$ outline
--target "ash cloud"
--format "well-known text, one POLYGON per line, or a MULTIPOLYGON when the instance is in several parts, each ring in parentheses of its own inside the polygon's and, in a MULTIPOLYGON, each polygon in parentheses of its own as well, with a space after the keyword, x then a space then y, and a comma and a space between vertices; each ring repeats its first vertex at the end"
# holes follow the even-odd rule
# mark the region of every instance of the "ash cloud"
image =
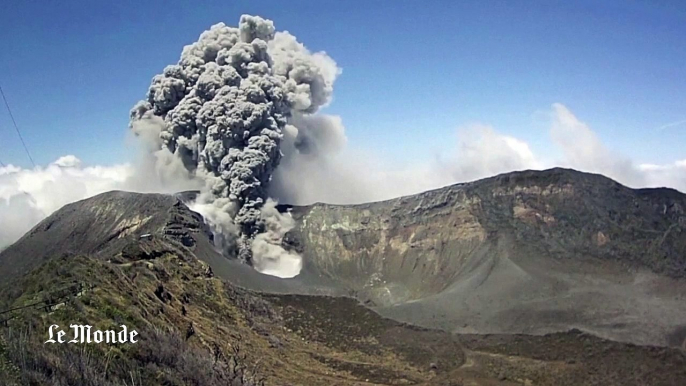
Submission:
POLYGON ((221 237, 223 251, 259 268, 263 258, 273 262, 277 255, 293 259, 285 251, 277 253, 282 228, 272 224, 288 222, 271 208, 267 217, 264 212, 272 177, 283 156, 282 147, 283 140, 293 145, 289 151, 317 152, 322 145, 327 148, 330 136, 325 125, 314 130, 312 126, 334 118, 312 115, 329 102, 333 91, 333 82, 340 71, 333 60, 324 53, 312 53, 289 32, 277 32, 272 21, 243 14, 236 29, 220 22, 201 34, 198 41, 185 47, 177 64, 168 66, 153 78, 145 100, 140 101, 131 111, 131 130, 147 144, 154 155, 152 170, 166 175, 169 180, 182 169, 190 180, 203 181, 202 193, 195 206, 206 218, 221 237))
POLYGON ((287 232, 295 227, 295 222, 292 218, 289 213, 283 214, 276 209, 277 202, 269 198, 261 210, 261 217, 265 224, 267 231, 256 236, 252 244, 252 251, 255 256, 261 257, 255 261, 255 268, 262 273, 284 277, 294 277, 299 273, 302 267, 302 258, 293 252, 284 250, 280 245, 287 232))

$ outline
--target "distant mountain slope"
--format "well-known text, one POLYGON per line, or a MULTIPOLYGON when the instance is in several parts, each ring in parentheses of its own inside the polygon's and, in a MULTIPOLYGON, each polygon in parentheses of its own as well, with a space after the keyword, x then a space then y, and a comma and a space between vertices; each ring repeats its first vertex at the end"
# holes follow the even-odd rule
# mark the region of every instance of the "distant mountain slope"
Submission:
POLYGON ((51 215, 15 244, 0 253, 0 281, 16 276, 52 257, 67 253, 90 254, 106 260, 131 245, 142 245, 146 254, 159 247, 152 242, 138 240, 146 232, 169 239, 185 251, 209 263, 217 275, 243 287, 269 292, 294 293, 346 294, 355 296, 384 315, 407 322, 464 333, 546 333, 577 328, 613 339, 644 344, 681 345, 686 338, 686 196, 671 189, 630 189, 602 176, 563 169, 517 172, 381 202, 357 205, 280 206, 281 210, 289 210, 298 223, 284 242, 304 256, 304 271, 296 278, 283 280, 261 274, 219 254, 212 245, 212 236, 200 217, 181 202, 192 198, 193 193, 173 196, 111 192, 71 204, 51 215))

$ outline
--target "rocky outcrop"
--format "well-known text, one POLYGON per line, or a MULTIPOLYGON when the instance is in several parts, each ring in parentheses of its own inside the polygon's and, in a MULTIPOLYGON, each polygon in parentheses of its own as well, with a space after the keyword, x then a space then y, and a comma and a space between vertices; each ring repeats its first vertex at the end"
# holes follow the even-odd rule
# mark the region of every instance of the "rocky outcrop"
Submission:
POLYGON ((290 236, 301 244, 307 263, 334 280, 347 283, 350 288, 379 300, 385 296, 392 302, 411 300, 444 291, 476 259, 498 252, 504 243, 508 245, 508 253, 536 253, 553 259, 618 263, 628 269, 645 269, 674 278, 686 278, 686 216, 683 211, 686 204, 686 195, 667 189, 632 190, 604 177, 563 169, 553 169, 541 172, 526 171, 503 175, 467 184, 460 184, 416 195, 370 204, 347 206, 318 204, 290 209, 299 225, 290 236))
POLYGON ((466 333, 543 333, 578 328, 609 338, 642 343, 674 345, 686 325, 686 219, 683 209, 686 205, 686 196, 671 189, 630 189, 602 176, 563 169, 518 172, 377 203, 348 206, 319 204, 289 209, 299 223, 289 236, 302 252, 309 270, 345 286, 348 292, 387 316, 412 323, 466 333))
POLYGON ((163 237, 177 242, 193 250, 199 235, 211 239, 211 233, 199 214, 192 211, 177 198, 169 195, 155 194, 143 194, 117 191, 113 191, 67 205, 54 213, 40 223, 19 240, 0 254, 0 278, 6 278, 25 273, 51 258, 65 254, 87 254, 109 259, 126 249, 129 254, 139 250, 143 257, 157 247, 146 248, 140 236, 163 237))
POLYGON ((293 279, 280 279, 258 273, 251 268, 224 256, 213 245, 211 234, 199 215, 182 203, 194 197, 194 191, 174 196, 112 192, 71 204, 54 213, 8 249, 0 253, 0 280, 21 274, 48 259, 67 253, 87 254, 106 260, 123 253, 131 260, 150 260, 170 250, 175 254, 194 256, 208 263, 214 275, 244 287, 267 292, 353 296, 384 315, 400 321, 462 333, 548 333, 576 328, 608 338, 644 344, 681 345, 686 337, 686 197, 671 189, 630 189, 602 176, 561 169, 512 173, 381 202, 356 205, 279 206, 281 211, 289 211, 298 225, 283 238, 284 246, 303 255, 303 271, 293 279))

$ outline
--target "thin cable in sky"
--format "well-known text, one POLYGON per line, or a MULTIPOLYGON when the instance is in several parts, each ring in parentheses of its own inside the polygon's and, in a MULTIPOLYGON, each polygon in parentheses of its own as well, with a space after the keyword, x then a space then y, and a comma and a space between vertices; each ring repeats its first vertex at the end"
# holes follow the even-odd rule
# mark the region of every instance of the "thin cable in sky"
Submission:
POLYGON ((3 100, 11 119, 15 129, 17 133, 25 151, 30 161, 34 167, 37 167, 27 147, 16 122, 9 105, 7 99, 0 85, 0 93, 2 96, 3 100))

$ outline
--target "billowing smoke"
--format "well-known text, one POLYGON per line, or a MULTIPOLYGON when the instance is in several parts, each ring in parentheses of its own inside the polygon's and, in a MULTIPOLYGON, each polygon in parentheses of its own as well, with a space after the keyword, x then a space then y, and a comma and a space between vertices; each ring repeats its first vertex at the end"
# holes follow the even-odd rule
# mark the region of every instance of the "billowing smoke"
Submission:
MULTIPOLYGON (((242 15, 237 29, 221 23, 202 33, 198 41, 184 48, 178 64, 166 67, 163 73, 154 77, 145 100, 138 103, 131 111, 131 129, 155 149, 156 169, 173 175, 182 167, 188 175, 204 181, 200 197, 194 205, 214 227, 225 252, 257 267, 269 265, 271 272, 280 256, 289 261, 286 265, 299 268, 299 263, 293 263, 294 256, 280 248, 281 238, 290 225, 289 216, 278 213, 271 204, 265 212, 270 181, 282 157, 281 145, 285 135, 290 136, 289 143, 298 148, 317 148, 317 135, 325 139, 329 135, 323 131, 314 135, 310 124, 328 118, 311 116, 330 100, 334 81, 339 72, 334 61, 323 53, 312 54, 288 32, 276 32, 272 22, 258 17, 242 15)), ((296 270, 289 268, 288 276, 296 270)))

